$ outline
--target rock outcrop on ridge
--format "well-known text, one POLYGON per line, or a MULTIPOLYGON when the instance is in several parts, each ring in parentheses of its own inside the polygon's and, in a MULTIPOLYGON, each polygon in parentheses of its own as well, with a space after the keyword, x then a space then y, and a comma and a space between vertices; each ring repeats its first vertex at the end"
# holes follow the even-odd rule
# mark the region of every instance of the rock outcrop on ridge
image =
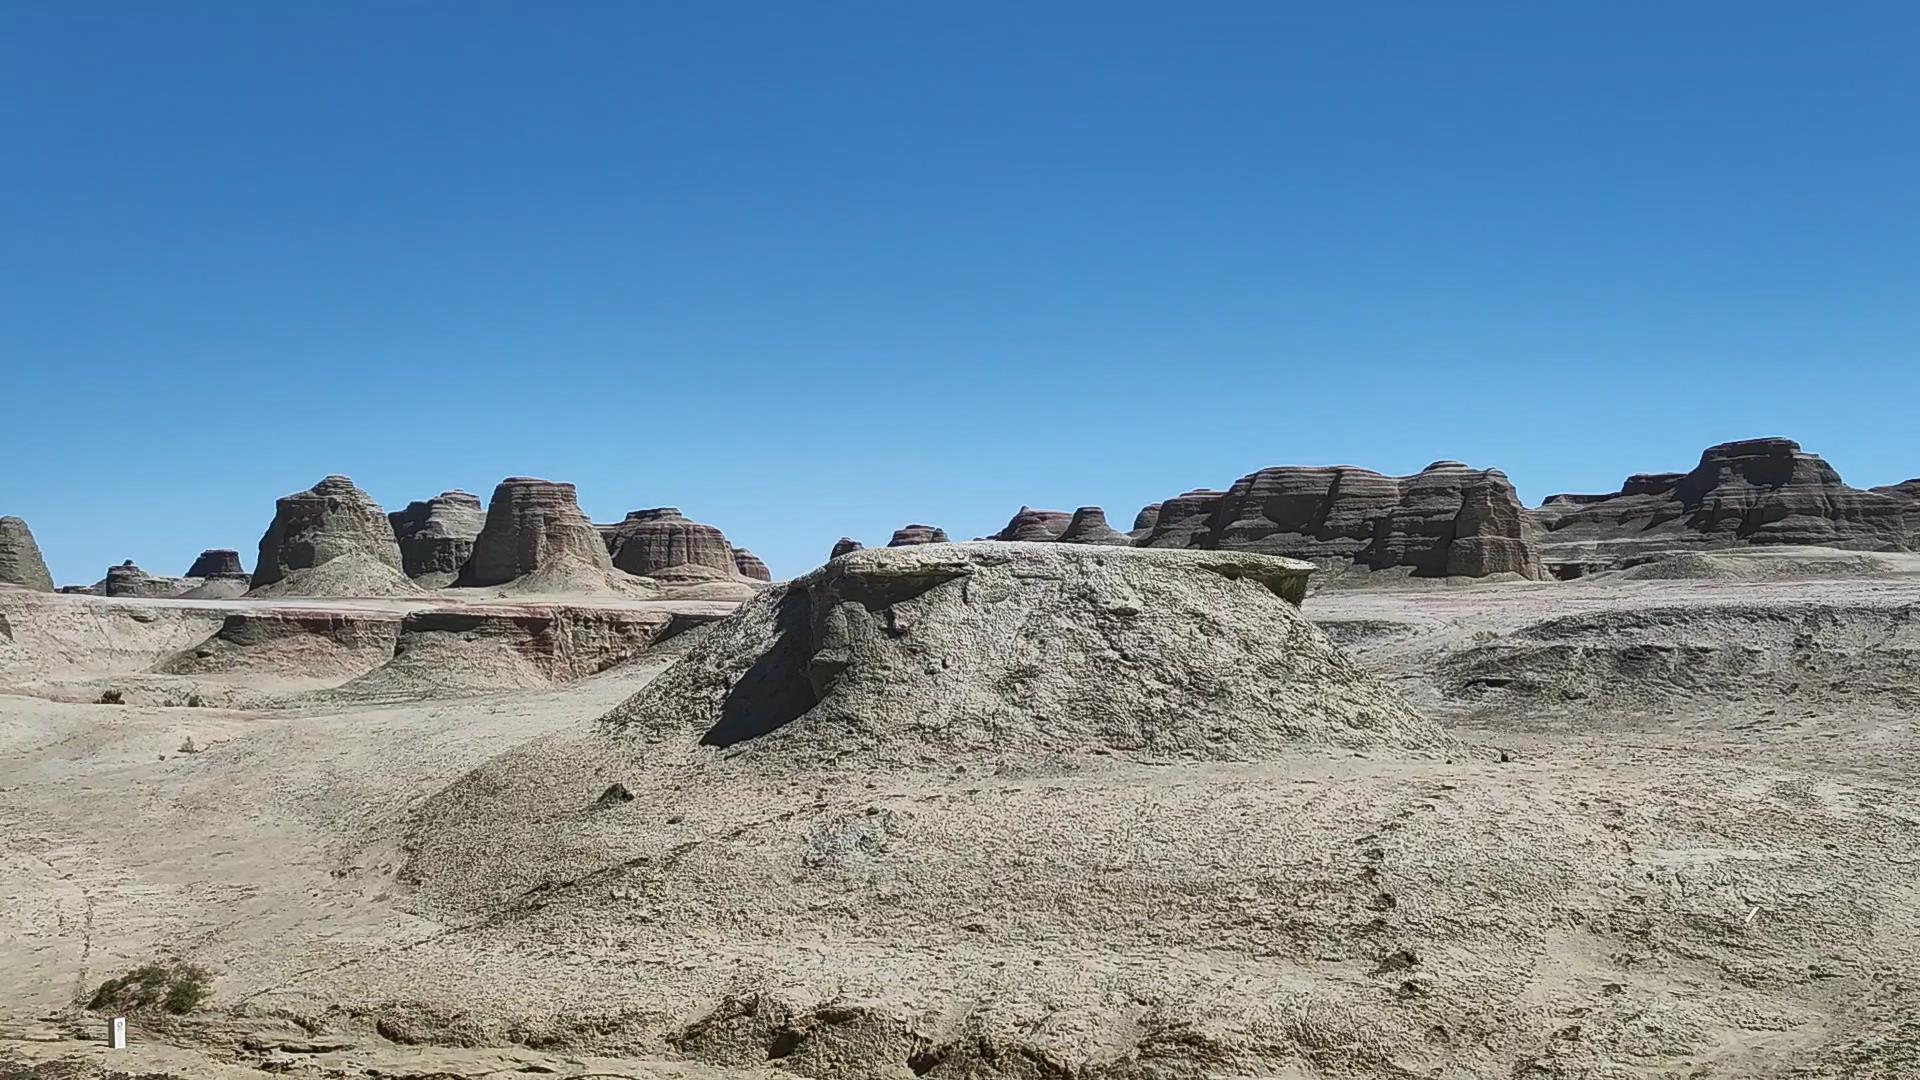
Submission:
POLYGON ((1107 521, 1103 508, 1096 506, 1089 506, 1076 509, 1066 529, 1057 537, 1057 542, 1106 546, 1130 546, 1133 542, 1130 536, 1112 528, 1107 521))
POLYGON ((924 524, 908 524, 895 531, 887 544, 888 548, 929 544, 942 544, 951 542, 944 529, 924 524))
POLYGON ((1072 516, 1066 512, 1049 510, 1036 510, 1023 505, 1004 528, 986 539, 1004 541, 1047 542, 1058 539, 1068 526, 1072 516))
POLYGON ((1564 561, 1603 565, 1633 562, 1665 551, 1700 550, 1752 544, 1818 546, 1880 551, 1920 551, 1920 501, 1902 492, 1902 485, 1868 491, 1848 486, 1828 463, 1785 438, 1759 438, 1719 444, 1704 451, 1698 465, 1688 473, 1640 474, 1627 478, 1620 492, 1606 495, 1556 495, 1531 514, 1550 562, 1564 561))
POLYGON ((772 575, 768 566, 749 549, 736 547, 732 549, 734 563, 738 573, 747 578, 760 581, 772 581, 772 575))
POLYGON ((199 579, 169 577, 149 574, 128 559, 121 564, 109 568, 103 580, 96 588, 96 594, 117 597, 148 598, 166 598, 178 596, 202 583, 199 579))
POLYGON ((1136 543, 1144 541, 1152 532, 1157 523, 1163 503, 1152 503, 1142 508, 1137 515, 1129 534, 1130 539, 1136 543))
POLYGON ((863 544, 849 537, 842 536, 833 546, 830 552, 829 559, 837 558, 851 552, 865 549, 863 544))
POLYGON ((345 555, 362 555, 399 573, 402 568, 401 552, 386 514, 369 496, 344 476, 330 475, 308 490, 277 499, 275 517, 261 540, 252 586, 256 588, 275 584, 296 571, 312 569, 345 555))
POLYGON ((231 549, 207 549, 202 551, 183 576, 187 578, 203 580, 214 578, 243 578, 249 576, 242 565, 238 551, 231 549))
POLYGON ((478 497, 462 490, 449 490, 429 499, 410 502, 406 508, 388 515, 400 547, 404 574, 424 584, 443 585, 454 580, 471 556, 485 520, 485 511, 478 497))
POLYGON ((686 566, 705 567, 730 576, 737 573, 733 550, 722 531, 715 527, 689 520, 676 507, 663 507, 631 511, 621 523, 601 530, 613 567, 637 576, 653 576, 663 571, 686 566))
POLYGON ((499 585, 564 563, 587 574, 611 572, 613 563, 600 533, 579 508, 574 484, 526 477, 510 477, 496 486, 471 556, 462 570, 457 583, 464 586, 499 585))
POLYGON ((0 517, 0 584, 17 586, 44 592, 54 592, 54 585, 41 553, 26 522, 18 516, 0 517))
POLYGON ((1267 468, 1242 478, 1226 492, 1193 491, 1161 503, 1143 546, 1257 552, 1308 559, 1332 568, 1406 569, 1416 576, 1486 576, 1505 572, 1536 579, 1543 573, 1526 514, 1510 482, 1499 470, 1477 470, 1455 461, 1438 461, 1412 477, 1391 477, 1352 466, 1267 468))
POLYGON ((608 716, 615 725, 641 737, 695 737, 710 747, 751 743, 750 752, 820 762, 856 752, 863 763, 1116 753, 1244 760, 1291 746, 1386 747, 1439 752, 1448 742, 1442 730, 1345 657, 1296 607, 1313 567, 1295 560, 1238 552, 1157 551, 1056 544, 977 542, 852 552, 795 581, 768 589, 715 628, 676 665, 608 716))

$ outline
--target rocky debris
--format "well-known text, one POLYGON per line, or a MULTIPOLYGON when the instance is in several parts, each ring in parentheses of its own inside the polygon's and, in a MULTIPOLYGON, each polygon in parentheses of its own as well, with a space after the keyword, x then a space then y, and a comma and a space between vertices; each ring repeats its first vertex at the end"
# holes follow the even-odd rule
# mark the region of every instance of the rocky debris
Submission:
POLYGON ((427 500, 410 502, 406 508, 388 515, 401 550, 403 572, 411 579, 433 586, 450 584, 470 558, 485 520, 485 511, 478 497, 462 490, 449 490, 427 500))
POLYGON ((588 574, 611 572, 612 562, 600 533, 580 510, 574 484, 515 476, 502 481, 495 490, 471 556, 461 572, 457 583, 468 586, 501 585, 564 562, 588 574))
POLYGON ((1077 508, 1066 528, 1057 538, 1059 542, 1066 543, 1111 546, 1130 546, 1133 542, 1129 535, 1114 529, 1109 525, 1102 508, 1097 506, 1077 508))
POLYGON ((1049 542, 1057 539, 1070 523, 1071 515, 1062 511, 1036 510, 1023 505, 1002 530, 985 539, 1004 541, 1049 542))
POLYGON ((1848 486, 1828 463, 1785 438, 1761 438, 1719 444, 1704 451, 1698 465, 1688 473, 1637 474, 1628 478, 1614 495, 1558 495, 1530 514, 1550 561, 1626 565, 1657 553, 1748 545, 1807 545, 1878 551, 1920 551, 1920 504, 1896 487, 1866 491, 1848 486))
POLYGON ((943 529, 925 524, 909 524, 895 531, 887 544, 889 548, 929 544, 942 544, 950 542, 948 535, 943 529))
POLYGON ((771 571, 763 561, 749 549, 736 547, 732 549, 735 567, 740 575, 757 581, 772 581, 771 571))
POLYGON ((352 554, 362 555, 399 572, 402 566, 400 550, 385 512, 345 476, 329 475, 309 490, 277 499, 275 517, 260 542, 258 558, 252 580, 253 588, 273 585, 297 571, 319 567, 337 558, 352 554))
POLYGON ((1130 538, 1137 543, 1143 541, 1151 534, 1157 523, 1163 503, 1152 503, 1142 508, 1137 515, 1129 534, 1130 538))
POLYGON ((706 746, 754 743, 754 751, 828 761, 854 750, 865 763, 1103 753, 1243 760, 1298 745, 1442 750, 1449 742, 1441 730, 1351 662, 1297 610, 1311 564, 1241 552, 1160 551, 1057 544, 978 543, 852 552, 795 581, 765 591, 707 634, 683 659, 607 717, 630 732, 676 738, 691 726, 706 746))
POLYGON ((602 533, 614 567, 637 576, 654 576, 665 570, 687 566, 705 567, 731 575, 737 573, 733 550, 723 533, 716 527, 688 520, 676 507, 664 507, 630 511, 623 521, 602 533))
POLYGON ((231 549, 207 549, 202 551, 183 576, 202 581, 213 578, 245 578, 249 576, 242 565, 238 551, 231 549))
POLYGON ((849 537, 842 536, 832 547, 829 558, 837 558, 847 553, 865 549, 863 544, 849 537))
POLYGON ((148 598, 168 598, 178 596, 200 584, 200 580, 151 575, 134 564, 130 559, 121 564, 109 568, 103 581, 96 586, 97 595, 117 597, 148 598))
POLYGON ((0 584, 13 585, 44 592, 54 592, 54 585, 40 551, 26 522, 18 516, 0 517, 0 584))
POLYGON ((1241 478, 1228 492, 1193 491, 1161 504, 1144 546, 1258 552, 1308 559, 1327 567, 1372 570, 1404 569, 1419 577, 1480 576, 1508 573, 1536 579, 1543 574, 1526 515, 1510 482, 1499 470, 1476 470, 1456 461, 1437 461, 1415 476, 1395 478, 1357 467, 1272 467, 1241 478))

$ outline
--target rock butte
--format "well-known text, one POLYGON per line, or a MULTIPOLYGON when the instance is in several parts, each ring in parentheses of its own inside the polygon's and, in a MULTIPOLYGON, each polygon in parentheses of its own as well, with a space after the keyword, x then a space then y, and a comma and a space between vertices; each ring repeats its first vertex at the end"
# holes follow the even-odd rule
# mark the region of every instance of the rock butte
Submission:
POLYGON ((743 576, 754 580, 772 581, 771 571, 764 562, 749 549, 735 547, 733 551, 733 559, 738 572, 743 576))
POLYGON ((457 580, 460 585, 483 586, 504 584, 562 561, 574 562, 589 570, 610 571, 613 563, 600 533, 579 508, 574 484, 526 477, 510 477, 496 486, 472 554, 457 580))
POLYGON ((1077 508, 1066 528, 1057 538, 1058 542, 1066 543, 1111 546, 1130 546, 1133 542, 1129 535, 1113 529, 1108 523, 1103 509, 1095 506, 1077 508))
POLYGON ((1003 529, 986 539, 1006 541, 1047 542, 1057 539, 1070 523, 1071 515, 1061 511, 1038 510, 1023 505, 1003 529))
POLYGON ((277 499, 274 518, 261 540, 252 584, 254 588, 275 584, 295 571, 315 568, 346 554, 362 554, 399 572, 403 568, 400 550, 387 516, 375 502, 345 476, 330 475, 308 490, 277 499))
POLYGON ((948 535, 943 529, 925 524, 909 524, 895 531, 888 543, 887 547, 898 547, 938 543, 942 544, 950 542, 948 535))
POLYGON ((26 522, 18 516, 0 517, 0 584, 9 584, 37 591, 54 592, 54 585, 40 551, 26 522))
POLYGON ((849 537, 842 536, 833 546, 830 552, 829 559, 836 558, 853 551, 864 550, 864 544, 849 537))
POLYGON ((688 520, 677 507, 632 510, 621 523, 600 529, 615 568, 639 576, 650 576, 665 570, 687 566, 705 567, 731 575, 738 572, 731 547, 720 528, 688 520))
POLYGON ((188 578, 204 579, 220 577, 246 577, 247 573, 242 565, 238 551, 231 549, 207 549, 202 551, 189 568, 184 576, 188 578))
POLYGON ((449 490, 429 499, 410 502, 406 508, 388 515, 402 553, 403 569, 408 578, 439 577, 442 584, 452 581, 470 558, 485 520, 485 511, 478 497, 462 490, 449 490))

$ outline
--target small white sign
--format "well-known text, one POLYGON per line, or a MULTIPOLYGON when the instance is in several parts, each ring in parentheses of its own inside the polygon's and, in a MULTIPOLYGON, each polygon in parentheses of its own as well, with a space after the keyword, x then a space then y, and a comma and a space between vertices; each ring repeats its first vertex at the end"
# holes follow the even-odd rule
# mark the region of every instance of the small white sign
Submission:
POLYGON ((127 1048, 127 1022, 125 1017, 113 1017, 110 1021, 108 1035, 108 1045, 110 1049, 122 1050, 127 1048))

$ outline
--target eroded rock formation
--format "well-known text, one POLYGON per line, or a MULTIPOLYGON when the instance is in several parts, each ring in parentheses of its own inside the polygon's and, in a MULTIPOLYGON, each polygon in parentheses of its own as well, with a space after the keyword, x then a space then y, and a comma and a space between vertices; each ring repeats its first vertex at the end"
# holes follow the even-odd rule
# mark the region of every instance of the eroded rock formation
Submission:
POLYGON ((400 550, 389 521, 382 508, 346 477, 332 474, 308 490, 277 499, 275 517, 259 543, 259 556, 251 582, 254 588, 275 584, 293 572, 317 567, 345 555, 360 554, 400 572, 402 565, 400 550))
POLYGON ((1037 510, 1023 506, 1002 530, 985 539, 1005 541, 1048 542, 1058 539, 1070 523, 1071 515, 1063 511, 1037 510))
POLYGON ((636 576, 651 576, 663 571, 686 566, 704 567, 730 575, 737 572, 733 551, 723 533, 716 527, 688 520, 676 507, 664 507, 631 511, 623 521, 603 533, 614 567, 636 576))
POLYGON ((473 551, 458 580, 461 585, 483 586, 503 584, 563 562, 576 564, 586 571, 610 571, 613 565, 599 530, 582 514, 573 484, 526 477, 512 477, 501 482, 495 489, 473 551))
POLYGON ((0 517, 0 584, 8 584, 45 592, 54 592, 54 585, 39 548, 26 522, 18 516, 0 517))
POLYGON ((1088 506, 1076 509, 1066 529, 1057 537, 1058 542, 1107 546, 1131 546, 1132 540, 1128 535, 1110 527, 1102 507, 1088 506))
POLYGON ((151 575, 128 559, 121 564, 109 568, 103 580, 96 588, 98 595, 141 598, 165 598, 177 596, 199 584, 200 580, 151 575))
POLYGON ((1688 473, 1640 474, 1627 478, 1620 492, 1607 495, 1557 495, 1531 513, 1551 562, 1576 561, 1607 564, 1638 560, 1662 551, 1707 549, 1748 544, 1809 545, 1866 550, 1903 551, 1920 549, 1920 503, 1896 486, 1868 491, 1848 486, 1828 463, 1785 438, 1761 438, 1719 444, 1704 451, 1698 465, 1688 473))
POLYGON ((772 581, 772 574, 767 565, 750 550, 736 547, 732 549, 734 564, 739 574, 750 579, 762 581, 772 581))
POLYGON ((831 550, 829 559, 837 558, 851 552, 865 549, 863 544, 849 537, 842 537, 836 542, 831 550))
POLYGON ((242 565, 238 551, 231 549, 207 549, 202 551, 186 572, 185 577, 203 580, 215 578, 236 578, 249 576, 242 565))
POLYGON ((943 529, 925 524, 909 524, 895 531, 889 541, 887 547, 897 547, 950 542, 948 535, 943 529))
POLYGON ((1535 579, 1543 573, 1524 510, 1510 482, 1499 470, 1476 470, 1456 461, 1437 461, 1414 476, 1396 478, 1350 466, 1265 468, 1240 479, 1228 492, 1194 491, 1161 504, 1144 546, 1259 552, 1308 559, 1326 566, 1380 570, 1403 569, 1417 576, 1483 576, 1507 572, 1535 579))
POLYGON ((433 584, 445 584, 454 580, 470 558, 485 521, 485 511, 478 497, 465 491, 449 490, 430 499, 411 501, 406 508, 388 515, 401 550, 404 573, 411 579, 434 578, 433 584))

